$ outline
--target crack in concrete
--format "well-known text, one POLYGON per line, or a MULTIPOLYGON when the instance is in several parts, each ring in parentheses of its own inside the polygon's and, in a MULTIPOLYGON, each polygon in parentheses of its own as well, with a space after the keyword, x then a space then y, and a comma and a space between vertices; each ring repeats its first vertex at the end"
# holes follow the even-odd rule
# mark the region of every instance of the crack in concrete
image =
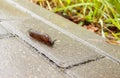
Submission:
POLYGON ((69 69, 74 67, 82 65, 87 64, 91 62, 92 62, 105 58, 105 56, 101 56, 103 57, 98 57, 93 59, 89 59, 80 63, 69 66, 64 69, 69 69))
MULTIPOLYGON (((72 38, 73 38, 78 41, 83 43, 84 45, 89 46, 92 48, 95 48, 98 52, 100 50, 101 53, 101 50, 95 47, 89 43, 79 38, 75 35, 69 32, 64 30, 65 29, 62 29, 54 24, 39 16, 32 12, 31 12, 23 7, 21 7, 21 6, 13 2, 10 2, 16 4, 17 5, 19 6, 16 7, 21 8, 25 11, 32 15, 34 15, 32 16, 40 20, 49 25, 55 29, 58 29, 56 30, 60 31, 66 35, 72 38)), ((67 67, 62 67, 58 66, 55 62, 46 56, 45 54, 41 53, 43 56, 47 58, 50 62, 54 63, 57 67, 67 69, 71 68, 75 66, 78 66, 82 64, 86 64, 90 62, 98 60, 98 58, 94 59, 88 59, 88 60, 81 63, 72 65, 67 67)), ((36 48, 31 45, 32 47, 38 51, 36 48)), ((28 44, 30 45, 29 42, 28 44)), ((11 1, 7 1, 9 2, 11 1)), ((99 59, 101 59, 100 57, 99 59)), ((103 58, 103 57, 102 56, 102 58, 103 58)))
POLYGON ((40 51, 30 44, 24 40, 17 35, 16 36, 16 37, 21 39, 22 40, 24 41, 22 42, 24 42, 28 45, 33 49, 35 50, 37 54, 41 54, 41 56, 42 56, 51 63, 60 69, 64 71, 64 70, 72 68, 78 66, 90 63, 91 62, 92 62, 105 58, 105 56, 102 56, 90 59, 87 60, 79 63, 78 64, 70 65, 66 67, 62 67, 58 65, 52 60, 48 57, 47 58, 47 54, 46 56, 45 54, 40 52, 40 51))
POLYGON ((72 65, 65 67, 61 67, 54 62, 53 60, 49 59, 50 58, 45 55, 46 54, 41 53, 39 53, 43 56, 50 62, 59 68, 63 70, 72 68, 78 66, 90 63, 91 62, 92 62, 105 58, 105 56, 97 57, 93 59, 89 59, 80 63, 72 65))
POLYGON ((40 54, 47 60, 54 65, 63 70, 72 68, 73 67, 74 67, 85 64, 95 61, 99 60, 103 58, 105 58, 105 56, 98 57, 91 59, 89 59, 80 63, 72 65, 66 67, 62 67, 58 65, 52 60, 43 53, 39 52, 39 50, 35 48, 35 47, 28 43, 29 42, 23 41, 27 44, 36 51, 37 51, 38 54, 40 54))
POLYGON ((102 50, 99 48, 91 44, 83 39, 78 37, 74 34, 59 27, 55 24, 49 21, 43 17, 38 15, 37 14, 22 6, 16 2, 15 2, 11 0, 6 0, 11 4, 17 5, 15 6, 22 11, 27 13, 31 15, 33 17, 39 20, 40 20, 48 25, 53 28, 57 30, 70 37, 73 39, 78 41, 79 42, 80 42, 85 45, 91 48, 95 49, 96 52, 103 55, 104 56, 108 57, 109 58, 113 61, 119 64, 120 64, 120 60, 114 57, 107 53, 103 50, 102 50))
POLYGON ((38 52, 38 54, 40 54, 45 58, 51 63, 59 68, 63 70, 72 68, 80 65, 87 64, 91 62, 99 60, 105 58, 105 56, 98 57, 91 59, 89 59, 80 63, 72 65, 66 67, 62 67, 58 65, 52 60, 43 53, 39 52, 39 50, 38 50, 33 46, 25 41, 25 42, 38 52))
POLYGON ((8 34, 6 34, 0 35, 0 39, 11 38, 12 37, 16 37, 16 36, 10 33, 8 34))

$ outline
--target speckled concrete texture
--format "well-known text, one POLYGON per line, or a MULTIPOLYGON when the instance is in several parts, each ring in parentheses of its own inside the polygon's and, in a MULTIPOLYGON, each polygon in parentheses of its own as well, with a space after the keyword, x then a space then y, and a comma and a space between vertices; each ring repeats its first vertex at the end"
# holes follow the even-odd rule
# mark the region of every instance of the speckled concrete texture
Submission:
POLYGON ((117 63, 120 63, 120 50, 119 46, 106 43, 105 39, 99 36, 94 33, 90 32, 83 28, 65 19, 38 6, 29 2, 28 0, 0 0, 0 36, 2 36, 2 38, 0 38, 0 78, 120 78, 120 65, 117 63), (39 42, 34 39, 30 37, 28 31, 31 29, 40 32, 48 34, 52 40, 56 40, 55 44, 51 47, 46 45, 41 42, 39 42), (10 33, 15 35, 12 37, 3 38, 4 35, 10 33), (40 54, 36 53, 39 52, 40 54))
POLYGON ((3 23, 5 27, 11 30, 27 42, 29 43, 44 54, 50 59, 54 61, 58 66, 62 67, 66 67, 74 65, 91 59, 95 59, 99 57, 101 57, 103 56, 94 51, 94 49, 87 47, 87 46, 80 43, 58 31, 39 21, 34 19, 35 18, 31 18, 31 19, 20 22, 21 21, 7 22, 2 22, 2 25, 3 23), (48 34, 53 40, 56 39, 57 41, 55 43, 53 47, 46 46, 46 45, 40 42, 38 42, 33 39, 28 35, 28 30, 31 29, 35 30, 39 32, 43 32, 48 34), (15 28, 12 28, 13 27, 15 28))
POLYGON ((2 25, 0 25, 0 35, 4 35, 8 34, 8 32, 4 27, 3 29, 2 25))
POLYGON ((18 0, 20 1, 13 0, 13 2, 14 2, 19 5, 20 5, 26 9, 23 10, 27 9, 27 12, 30 12, 28 13, 34 16, 32 17, 36 17, 35 18, 40 20, 46 23, 50 22, 52 23, 48 23, 52 25, 50 26, 58 30, 61 29, 62 29, 63 32, 64 30, 67 31, 63 34, 66 34, 70 36, 71 37, 75 36, 74 37, 74 39, 75 39, 81 43, 82 43, 92 48, 94 48, 94 50, 97 50, 95 51, 106 56, 110 58, 111 59, 115 59, 113 60, 120 63, 120 51, 119 53, 120 49, 119 46, 115 45, 113 45, 106 43, 105 39, 100 36, 85 29, 73 23, 66 19, 65 19, 62 17, 56 14, 50 12, 46 10, 45 9, 38 6, 35 6, 37 5, 31 3, 26 0, 25 1, 23 4, 23 0, 18 0), (58 26, 59 26, 59 29, 55 27, 58 26), (68 34, 69 32, 71 35, 71 36, 68 34), (30 5, 32 6, 27 6, 30 5))
MULTIPOLYGON (((48 57, 50 59, 58 65, 58 66, 62 67, 66 67, 81 63, 88 60, 93 59, 95 59, 99 57, 102 57, 102 55, 96 52, 95 51, 94 49, 90 48, 75 40, 74 37, 72 38, 64 34, 64 31, 60 31, 53 28, 50 23, 46 23, 42 21, 32 17, 30 17, 35 15, 26 15, 26 12, 23 11, 24 10, 22 7, 22 10, 19 10, 16 12, 20 11, 20 13, 23 12, 22 13, 22 15, 26 17, 28 19, 18 20, 6 21, 2 21, 1 23, 5 28, 6 26, 6 29, 10 30, 15 34, 16 34, 21 38, 33 46, 48 57), (53 40, 58 40, 55 43, 55 44, 52 48, 45 45, 32 39, 28 36, 28 30, 31 30, 29 29, 37 30, 35 31, 47 33, 52 39, 53 40)), ((11 8, 12 12, 11 11, 10 12, 8 11, 10 16, 13 16, 12 11, 13 13, 15 10, 13 9, 17 7, 14 7, 12 10, 11 8)), ((22 17, 21 14, 19 15, 19 13, 18 12, 17 16, 22 17)), ((6 11, 2 10, 4 11, 2 12, 7 12, 7 9, 6 11)), ((57 25, 56 27, 59 29, 59 28, 57 25)), ((15 5, 18 7, 20 6, 15 5)), ((12 5, 11 7, 13 7, 12 5)))
POLYGON ((13 35, 5 29, 1 24, 0 27, 0 40, 1 38, 5 38, 11 36, 13 35))
POLYGON ((72 68, 67 70, 66 72, 74 78, 120 78, 120 65, 116 63, 111 61, 111 60, 104 58, 102 59, 88 63, 78 66, 72 68))
POLYGON ((10 39, 4 38, 6 39, 0 39, 0 78, 67 78, 64 74, 58 71, 53 68, 52 67, 48 62, 44 62, 46 61, 34 51, 36 50, 34 50, 29 46, 19 39, 13 38, 8 38, 10 39))

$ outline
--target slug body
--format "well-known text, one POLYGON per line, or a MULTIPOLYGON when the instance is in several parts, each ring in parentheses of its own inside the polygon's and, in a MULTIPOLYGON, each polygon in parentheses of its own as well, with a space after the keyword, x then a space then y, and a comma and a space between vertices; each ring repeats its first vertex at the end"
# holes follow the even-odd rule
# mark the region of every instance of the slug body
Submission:
POLYGON ((57 40, 52 41, 52 40, 48 34, 39 33, 35 31, 30 30, 29 33, 30 37, 31 37, 36 40, 45 44, 49 46, 53 46, 55 41, 57 40))

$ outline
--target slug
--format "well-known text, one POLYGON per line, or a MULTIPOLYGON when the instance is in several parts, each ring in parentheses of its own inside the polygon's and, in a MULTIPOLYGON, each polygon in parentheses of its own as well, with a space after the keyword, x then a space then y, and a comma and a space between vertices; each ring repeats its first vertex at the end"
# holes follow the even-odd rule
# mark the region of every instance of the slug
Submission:
POLYGON ((28 31, 30 37, 31 37, 39 42, 41 42, 49 46, 53 46, 56 40, 54 40, 52 41, 51 37, 47 34, 42 33, 31 30, 28 31))

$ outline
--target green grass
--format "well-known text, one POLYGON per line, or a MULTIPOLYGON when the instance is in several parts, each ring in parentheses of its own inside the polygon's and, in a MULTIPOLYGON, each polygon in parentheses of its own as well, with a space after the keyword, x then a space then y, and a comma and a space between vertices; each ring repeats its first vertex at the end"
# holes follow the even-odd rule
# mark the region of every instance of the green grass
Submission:
POLYGON ((61 15, 66 16, 76 16, 80 19, 84 19, 84 21, 79 21, 78 24, 81 25, 85 24, 85 22, 92 23, 96 23, 100 25, 100 29, 99 30, 101 31, 101 35, 105 38, 109 36, 113 36, 115 40, 120 40, 120 0, 36 0, 37 4, 39 4, 39 5, 48 9, 53 12, 57 13, 61 13, 61 15), (115 28, 114 30, 109 28, 115 28))

